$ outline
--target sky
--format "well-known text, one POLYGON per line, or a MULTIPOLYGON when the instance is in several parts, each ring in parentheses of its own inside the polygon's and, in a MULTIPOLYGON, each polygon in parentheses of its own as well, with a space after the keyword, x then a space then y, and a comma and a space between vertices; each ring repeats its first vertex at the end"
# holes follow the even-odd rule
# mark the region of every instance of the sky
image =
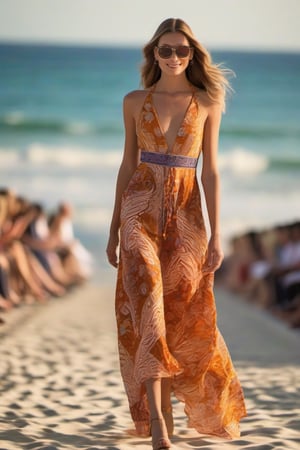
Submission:
POLYGON ((150 39, 160 22, 169 17, 180 17, 188 23, 199 40, 209 48, 272 50, 290 50, 300 52, 300 0, 133 0, 0 0, 0 41, 46 42, 53 43, 142 45, 150 39))

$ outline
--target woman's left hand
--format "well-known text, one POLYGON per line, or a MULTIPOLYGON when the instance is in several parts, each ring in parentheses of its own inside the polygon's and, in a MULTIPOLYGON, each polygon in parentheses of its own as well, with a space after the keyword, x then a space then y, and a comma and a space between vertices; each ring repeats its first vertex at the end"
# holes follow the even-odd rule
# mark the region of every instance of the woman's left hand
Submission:
POLYGON ((221 246, 220 238, 215 236, 212 236, 209 241, 206 260, 202 269, 202 272, 205 274, 214 272, 220 267, 223 260, 224 256, 221 246))

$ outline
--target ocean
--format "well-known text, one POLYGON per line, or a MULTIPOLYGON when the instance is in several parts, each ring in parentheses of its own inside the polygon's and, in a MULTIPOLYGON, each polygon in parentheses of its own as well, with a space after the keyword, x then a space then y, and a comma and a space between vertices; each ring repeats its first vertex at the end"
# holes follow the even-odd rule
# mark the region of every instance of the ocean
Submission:
MULTIPOLYGON (((140 88, 139 69, 142 57, 140 49, 134 48, 21 45, 5 43, 0 46, 0 186, 10 188, 34 201, 39 201, 51 212, 61 200, 71 202, 74 207, 74 225, 76 234, 94 255, 97 267, 101 269, 107 268, 105 248, 114 198, 115 183, 123 147, 122 99, 128 91, 140 88)), ((236 73, 231 81, 234 92, 228 100, 226 112, 223 117, 220 134, 219 159, 222 186, 221 221, 225 251, 231 236, 254 227, 258 229, 300 218, 300 53, 279 53, 211 51, 214 62, 223 63, 236 73)))

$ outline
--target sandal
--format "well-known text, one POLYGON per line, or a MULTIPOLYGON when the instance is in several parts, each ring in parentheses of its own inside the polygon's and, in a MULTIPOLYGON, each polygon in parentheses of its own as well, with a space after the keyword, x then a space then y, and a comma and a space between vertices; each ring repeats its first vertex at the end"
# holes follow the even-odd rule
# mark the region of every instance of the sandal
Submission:
MULTIPOLYGON (((153 439, 153 435, 152 438, 152 446, 153 450, 166 450, 170 448, 171 448, 171 444, 168 438, 161 437, 156 441, 154 443, 153 439)), ((151 420, 151 427, 150 431, 152 436, 152 424, 154 421, 158 421, 163 433, 163 428, 167 426, 165 424, 163 418, 154 418, 152 419, 151 420)))

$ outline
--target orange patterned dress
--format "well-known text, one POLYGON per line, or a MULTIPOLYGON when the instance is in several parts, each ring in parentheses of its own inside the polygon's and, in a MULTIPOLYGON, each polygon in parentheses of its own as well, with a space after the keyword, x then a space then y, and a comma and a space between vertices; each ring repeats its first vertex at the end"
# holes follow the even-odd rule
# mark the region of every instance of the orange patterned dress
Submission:
MULTIPOLYGON (((149 378, 172 377, 172 390, 179 401, 184 402, 189 426, 194 428, 200 433, 229 438, 239 437, 239 420, 246 415, 243 393, 226 346, 216 324, 216 311, 213 293, 213 274, 203 275, 201 270, 207 250, 207 241, 195 168, 177 166, 157 162, 141 162, 134 173, 122 197, 120 238, 120 257, 116 293, 116 312, 121 373, 123 378, 132 417, 138 435, 149 435, 149 411, 144 383, 149 378)), ((138 144, 143 153, 170 155, 178 155, 193 159, 200 156, 205 118, 205 112, 199 101, 197 90, 193 94, 172 148, 170 150, 161 128, 150 90, 145 99, 137 126, 138 144)))

